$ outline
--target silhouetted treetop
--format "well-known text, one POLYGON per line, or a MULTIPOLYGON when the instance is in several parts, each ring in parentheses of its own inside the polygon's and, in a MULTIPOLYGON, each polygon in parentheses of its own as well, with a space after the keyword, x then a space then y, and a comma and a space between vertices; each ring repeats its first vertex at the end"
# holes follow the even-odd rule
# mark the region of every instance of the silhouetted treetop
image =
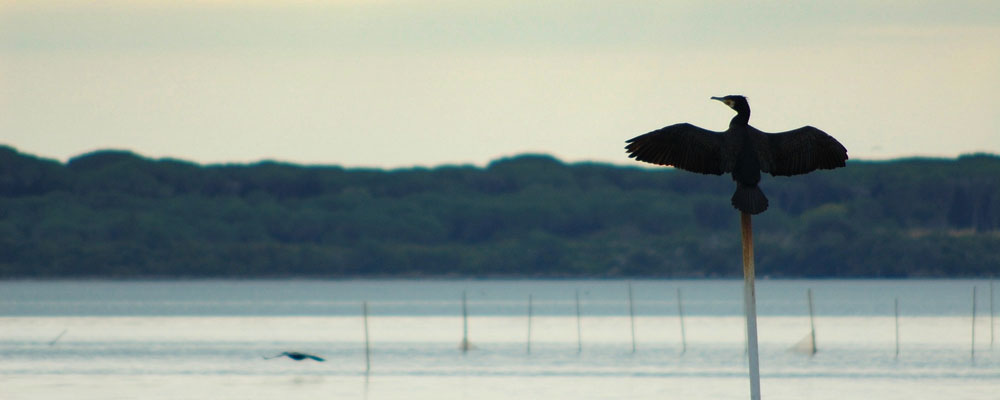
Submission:
MULTIPOLYGON (((667 169, 587 163, 566 164, 548 155, 532 154, 498 159, 485 167, 449 166, 387 170, 298 165, 271 161, 248 164, 201 165, 176 159, 150 159, 125 150, 90 152, 62 163, 25 154, 0 145, 0 277, 123 277, 452 276, 660 276, 683 277, 738 276, 741 271, 730 256, 738 253, 737 214, 729 205, 731 182, 728 177, 700 176, 667 169)), ((820 277, 981 276, 1000 272, 1000 156, 977 154, 951 159, 914 159, 850 162, 847 168, 787 179, 770 186, 771 210, 756 220, 760 275, 820 277)))

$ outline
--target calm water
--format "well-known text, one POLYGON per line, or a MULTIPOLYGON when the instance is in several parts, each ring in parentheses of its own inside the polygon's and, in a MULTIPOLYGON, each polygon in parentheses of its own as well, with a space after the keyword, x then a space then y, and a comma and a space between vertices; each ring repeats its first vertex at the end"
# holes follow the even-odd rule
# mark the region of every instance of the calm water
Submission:
MULTIPOLYGON (((0 399, 110 399, 114 398, 257 399, 333 398, 338 399, 545 399, 664 398, 746 399, 748 391, 740 281, 633 281, 636 350, 634 354, 626 281, 360 281, 0 282, 0 399), (469 338, 476 348, 464 355, 457 347, 462 338, 461 293, 468 296, 469 338), (262 358, 292 349, 327 357, 325 363, 262 358), (366 375, 362 300, 368 300, 372 371, 366 375), (686 351, 683 346, 676 289, 682 289, 686 351), (530 354, 528 350, 528 295, 533 297, 530 354), (578 291, 582 316, 578 331, 575 296, 578 291)), ((991 342, 989 281, 758 281, 758 303, 763 397, 770 399, 1000 399, 1000 351, 991 342), (814 290, 818 354, 811 356, 791 350, 810 333, 806 289, 814 290), (975 358, 972 354, 972 287, 978 287, 975 358), (893 302, 899 298, 899 357, 896 348, 893 302)))

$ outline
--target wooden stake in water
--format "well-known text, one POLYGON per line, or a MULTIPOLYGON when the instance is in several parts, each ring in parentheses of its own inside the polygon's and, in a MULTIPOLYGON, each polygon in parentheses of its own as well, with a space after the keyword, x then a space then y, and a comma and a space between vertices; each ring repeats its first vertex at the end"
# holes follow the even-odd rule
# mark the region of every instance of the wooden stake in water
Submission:
POLYGON ((68 331, 68 329, 69 328, 65 329, 58 335, 52 340, 47 344, 50 346, 54 346, 68 331))
POLYGON ((460 348, 464 354, 470 349, 470 344, 468 338, 468 319, 466 293, 464 290, 462 293, 462 305, 463 327, 463 337, 460 348))
POLYGON ((808 305, 810 321, 810 327, 811 349, 811 355, 815 355, 817 351, 816 342, 816 335, 814 321, 814 315, 813 298, 811 288, 807 289, 808 305))
POLYGON ((995 279, 991 278, 990 283, 990 297, 989 295, 990 303, 990 335, 991 339, 990 344, 991 351, 994 347, 994 312, 994 280, 995 279))
POLYGON ((681 335, 682 343, 682 354, 686 353, 686 336, 684 320, 684 314, 681 288, 677 288, 678 313, 680 324, 681 335))
POLYGON ((365 340, 365 347, 366 369, 366 374, 370 372, 370 342, 369 337, 368 314, 368 308, 367 301, 364 301, 363 304, 364 328, 365 340))
POLYGON ((633 295, 631 282, 629 282, 628 285, 629 309, 631 327, 632 345, 632 353, 636 352, 635 322, 633 302, 633 295))
POLYGON ((755 282, 754 259, 751 214, 741 212, 742 252, 744 279, 744 295, 748 356, 751 400, 760 400, 760 380, 756 314, 755 295, 755 282))
POLYGON ((55 346, 58 341, 67 333, 65 332, 69 332, 69 328, 65 329, 56 336, 56 338, 49 341, 49 346, 55 346))
POLYGON ((533 295, 529 294, 528 301, 527 324, 527 336, 526 353, 530 355, 531 349, 531 343, 532 323, 533 305, 532 296, 533 295))
POLYGON ((896 297, 894 301, 895 328, 895 357, 898 358, 900 350, 899 335, 899 306, 898 297, 896 297))
POLYGON ((578 347, 578 353, 582 353, 582 338, 581 315, 580 303, 579 292, 578 288, 575 292, 576 310, 577 329, 578 347))
POLYGON ((971 358, 974 359, 975 353, 975 331, 976 309, 976 288, 974 285, 972 293, 972 317, 971 340, 971 358))

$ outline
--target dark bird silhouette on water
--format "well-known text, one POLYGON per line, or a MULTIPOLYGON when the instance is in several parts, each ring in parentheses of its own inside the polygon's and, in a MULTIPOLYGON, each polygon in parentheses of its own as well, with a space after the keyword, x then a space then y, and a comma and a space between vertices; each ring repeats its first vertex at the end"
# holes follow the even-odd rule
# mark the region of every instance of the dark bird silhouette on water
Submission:
POLYGON ((811 126, 807 126, 785 132, 775 133, 763 132, 749 125, 750 108, 745 97, 738 95, 711 98, 722 102, 737 112, 726 131, 716 132, 685 123, 671 125, 628 140, 626 148, 630 158, 649 163, 674 167, 693 172, 718 175, 729 173, 738 186, 730 201, 736 209, 749 214, 758 214, 768 209, 768 201, 758 185, 762 171, 775 176, 790 176, 808 173, 817 169, 832 169, 845 166, 848 158, 846 148, 825 132, 811 126))
POLYGON ((297 361, 301 361, 305 359, 309 359, 320 362, 324 362, 325 359, 314 355, 298 352, 284 352, 274 356, 268 357, 264 357, 264 359, 271 359, 288 356, 287 357, 297 361))

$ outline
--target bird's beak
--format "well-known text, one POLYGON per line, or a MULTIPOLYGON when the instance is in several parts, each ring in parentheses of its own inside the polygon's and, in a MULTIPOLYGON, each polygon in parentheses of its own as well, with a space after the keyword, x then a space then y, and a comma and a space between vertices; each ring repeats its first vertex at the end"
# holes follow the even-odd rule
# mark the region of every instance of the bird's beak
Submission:
POLYGON ((731 108, 734 108, 734 104, 735 104, 733 100, 723 97, 711 97, 711 99, 719 101, 731 108))

